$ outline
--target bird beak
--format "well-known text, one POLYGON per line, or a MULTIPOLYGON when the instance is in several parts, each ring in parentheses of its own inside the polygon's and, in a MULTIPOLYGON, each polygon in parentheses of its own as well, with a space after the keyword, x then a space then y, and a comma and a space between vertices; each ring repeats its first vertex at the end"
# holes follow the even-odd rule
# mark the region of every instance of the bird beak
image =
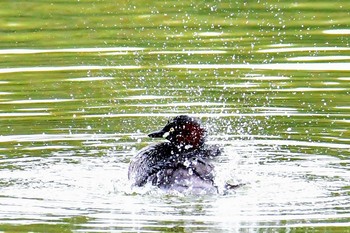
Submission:
POLYGON ((153 138, 162 138, 166 132, 165 132, 162 130, 154 132, 153 132, 147 135, 150 137, 153 138))

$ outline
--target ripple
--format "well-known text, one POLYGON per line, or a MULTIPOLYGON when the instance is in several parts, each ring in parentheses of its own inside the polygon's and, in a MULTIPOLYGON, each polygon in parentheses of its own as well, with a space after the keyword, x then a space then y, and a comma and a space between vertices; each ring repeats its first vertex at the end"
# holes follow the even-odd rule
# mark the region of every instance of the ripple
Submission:
MULTIPOLYGON (((9 135, 1 136, 0 138, 0 142, 33 142, 66 141, 88 140, 98 140, 115 139, 119 136, 125 136, 125 134, 103 134, 99 135, 95 134, 31 134, 29 135, 9 135)), ((23 114, 25 113, 20 113, 23 114)))
POLYGON ((135 96, 130 96, 121 98, 117 98, 115 99, 120 99, 137 100, 145 100, 162 99, 171 99, 175 97, 171 96, 163 96, 147 95, 139 95, 135 96))
POLYGON ((324 34, 339 35, 350 35, 350 29, 332 29, 330 30, 324 30, 323 32, 324 34))
POLYGON ((219 87, 230 88, 247 88, 258 87, 259 85, 260 84, 252 83, 247 82, 247 83, 231 84, 217 85, 215 85, 219 87))
POLYGON ((111 47, 109 48, 76 48, 56 49, 4 49, 0 50, 0 54, 8 55, 13 54, 30 54, 49 53, 88 53, 103 52, 132 51, 137 51, 144 50, 144 48, 136 47, 111 47))
POLYGON ((0 113, 0 117, 20 117, 35 116, 48 116, 52 114, 48 113, 40 113, 34 112, 36 113, 0 113))
POLYGON ((252 107, 252 109, 257 110, 262 110, 266 112, 272 112, 270 111, 276 112, 280 112, 285 114, 298 113, 298 109, 294 108, 280 107, 252 107))
MULTIPOLYGON (((22 169, 11 169, 11 173, 0 169, 0 178, 3 184, 0 199, 0 218, 7 223, 11 220, 18 225, 46 221, 54 222, 69 216, 83 216, 87 221, 75 225, 77 231, 100 231, 122 227, 124 231, 134 231, 138 226, 140 231, 150 228, 161 231, 176 226, 181 222, 189 231, 202 227, 206 230, 244 229, 293 226, 297 225, 303 227, 314 224, 313 221, 322 226, 349 226, 348 222, 344 223, 350 216, 347 210, 350 206, 346 193, 339 193, 340 188, 348 184, 349 177, 341 166, 342 160, 325 155, 294 153, 263 145, 301 145, 296 141, 285 141, 272 139, 239 142, 229 141, 233 145, 225 147, 225 154, 217 167, 217 173, 226 179, 232 174, 239 179, 248 181, 246 185, 233 193, 209 197, 167 195, 155 190, 138 195, 131 192, 126 176, 127 163, 119 161, 121 154, 99 157, 79 157, 72 154, 33 158, 5 159, 0 162, 3 166, 9 163, 22 169), (285 156, 294 158, 290 160, 277 160, 285 156), (331 195, 336 191, 337 195, 331 195)), ((323 143, 311 146, 319 146, 323 143)))
POLYGON ((349 60, 350 58, 350 56, 344 56, 338 55, 336 56, 307 56, 295 57, 287 58, 288 61, 327 61, 344 60, 349 60))
POLYGON ((26 67, 6 68, 2 68, 0 69, 0 73, 9 73, 36 72, 40 72, 61 71, 69 71, 90 70, 105 70, 126 69, 138 69, 142 67, 138 66, 135 66, 129 65, 131 66, 71 66, 51 67, 26 67))
POLYGON ((346 88, 332 88, 328 87, 322 88, 317 88, 303 87, 299 87, 297 88, 282 88, 277 90, 277 91, 286 92, 315 92, 332 91, 330 92, 336 91, 340 91, 349 90, 346 88))
MULTIPOLYGON (((267 116, 309 116, 307 117, 320 116, 328 117, 335 116, 340 117, 349 116, 346 114, 340 114, 334 113, 336 114, 316 113, 307 113, 297 112, 293 113, 279 112, 274 112, 252 113, 226 113, 221 112, 217 113, 191 113, 190 115, 194 117, 198 117, 217 118, 222 117, 220 118, 229 117, 244 117, 267 116)), ((95 114, 87 114, 78 116, 81 118, 119 118, 126 117, 124 118, 133 117, 147 117, 151 118, 156 117, 163 117, 167 118, 172 117, 179 115, 179 112, 175 113, 171 112, 165 113, 155 113, 151 112, 147 113, 144 112, 140 113, 117 113, 95 114)), ((184 106, 181 103, 180 106, 184 106)), ((192 105, 196 107, 196 104, 192 105)))
POLYGON ((215 37, 222 36, 223 34, 223 32, 200 32, 195 34, 199 36, 211 37, 215 37))
POLYGON ((156 104, 134 104, 136 105, 131 104, 130 106, 134 106, 149 107, 171 107, 196 106, 226 106, 228 105, 224 103, 206 102, 192 102, 190 103, 176 103, 156 104))
POLYGON ((70 78, 65 80, 68 81, 79 81, 77 82, 86 81, 97 81, 112 80, 115 78, 111 77, 82 77, 80 78, 70 78))
POLYGON ((288 47, 284 48, 280 48, 266 49, 261 49, 256 52, 261 53, 274 53, 291 52, 302 52, 321 51, 349 51, 350 49, 350 48, 346 47, 288 47))
POLYGON ((281 146, 299 146, 316 147, 337 148, 348 149, 350 148, 350 144, 332 143, 321 142, 305 141, 285 140, 267 140, 269 141, 264 140, 260 140, 256 142, 257 144, 266 145, 272 145, 270 144, 281 146))
MULTIPOLYGON (((338 122, 346 123, 350 123, 350 120, 344 120, 346 119, 342 120, 335 120, 338 122)), ((347 107, 348 110, 350 107, 347 107)))
POLYGON ((11 95, 15 93, 12 92, 0 92, 0 95, 11 95))
POLYGON ((37 146, 25 147, 20 150, 24 150, 32 151, 36 150, 49 150, 66 149, 72 149, 76 147, 72 146, 66 146, 58 145, 55 145, 51 146, 37 146))
POLYGON ((296 70, 301 71, 299 70, 312 71, 350 71, 350 63, 276 63, 274 64, 185 64, 167 65, 166 68, 187 69, 247 69, 276 70, 296 70))
POLYGON ((339 77, 338 80, 350 81, 350 77, 339 77))
POLYGON ((17 109, 17 111, 47 111, 51 109, 49 108, 20 108, 22 109, 17 109))
POLYGON ((275 76, 255 75, 256 76, 249 75, 248 77, 248 75, 245 77, 241 79, 246 80, 259 80, 266 81, 264 80, 268 81, 281 80, 288 80, 291 78, 289 77, 279 76, 275 76))
POLYGON ((222 54, 227 53, 227 51, 219 50, 182 50, 180 51, 151 51, 147 53, 152 54, 185 54, 189 55, 202 54, 222 54))
POLYGON ((3 102, 0 102, 0 104, 28 104, 45 103, 54 103, 65 102, 76 101, 72 99, 29 99, 27 100, 15 100, 3 102))
POLYGON ((281 48, 286 47, 291 47, 294 45, 292 44, 270 44, 272 45, 267 45, 267 47, 274 47, 278 48, 283 47, 281 48))

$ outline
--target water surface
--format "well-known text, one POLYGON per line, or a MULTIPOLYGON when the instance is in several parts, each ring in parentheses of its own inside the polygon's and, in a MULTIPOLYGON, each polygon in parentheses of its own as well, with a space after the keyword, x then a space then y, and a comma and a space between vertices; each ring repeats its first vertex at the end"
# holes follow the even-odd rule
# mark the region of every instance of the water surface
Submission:
POLYGON ((0 127, 0 232, 135 232, 166 231, 187 232, 292 231, 349 232, 350 210, 350 159, 350 91, 349 2, 345 1, 264 2, 230 1, 180 1, 154 2, 75 1, 33 2, 5 1, 0 10, 0 127), (216 160, 217 184, 221 187, 227 181, 247 184, 230 193, 211 196, 193 196, 163 193, 151 187, 133 190, 127 180, 128 163, 138 150, 154 142, 146 134, 161 127, 169 118, 181 114, 189 114, 200 118, 209 130, 208 142, 222 145, 225 154, 216 160))

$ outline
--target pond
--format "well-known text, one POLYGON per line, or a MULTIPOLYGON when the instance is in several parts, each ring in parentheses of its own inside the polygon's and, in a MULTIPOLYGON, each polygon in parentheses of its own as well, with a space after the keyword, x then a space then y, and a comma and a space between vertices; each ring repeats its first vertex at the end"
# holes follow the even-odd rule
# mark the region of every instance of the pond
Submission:
POLYGON ((52 1, 4 1, 0 10, 0 127, 0 232, 239 232, 243 231, 300 232, 350 232, 350 1, 327 1, 179 1, 74 1, 56 0, 52 1), (163 140, 148 139, 147 134, 162 127, 169 118, 184 113, 200 118, 208 130, 208 143, 220 145, 225 152, 215 160, 217 181, 220 185, 227 181, 246 183, 234 191, 226 194, 196 196, 192 195, 168 194, 151 187, 132 189, 127 179, 127 171, 130 160, 141 148, 163 140))

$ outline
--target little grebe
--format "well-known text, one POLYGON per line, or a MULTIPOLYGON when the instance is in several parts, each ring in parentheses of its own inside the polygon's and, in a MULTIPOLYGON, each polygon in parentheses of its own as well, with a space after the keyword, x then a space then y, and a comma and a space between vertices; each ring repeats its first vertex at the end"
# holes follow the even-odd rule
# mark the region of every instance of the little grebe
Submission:
POLYGON ((149 137, 156 138, 164 137, 169 141, 151 145, 142 149, 132 160, 129 167, 128 176, 135 186, 144 186, 147 182, 164 190, 176 191, 180 192, 201 193, 205 194, 218 192, 214 182, 214 166, 210 163, 210 159, 219 155, 221 151, 217 146, 205 144, 206 132, 197 119, 186 115, 180 115, 169 121, 163 129, 148 135, 149 137))

